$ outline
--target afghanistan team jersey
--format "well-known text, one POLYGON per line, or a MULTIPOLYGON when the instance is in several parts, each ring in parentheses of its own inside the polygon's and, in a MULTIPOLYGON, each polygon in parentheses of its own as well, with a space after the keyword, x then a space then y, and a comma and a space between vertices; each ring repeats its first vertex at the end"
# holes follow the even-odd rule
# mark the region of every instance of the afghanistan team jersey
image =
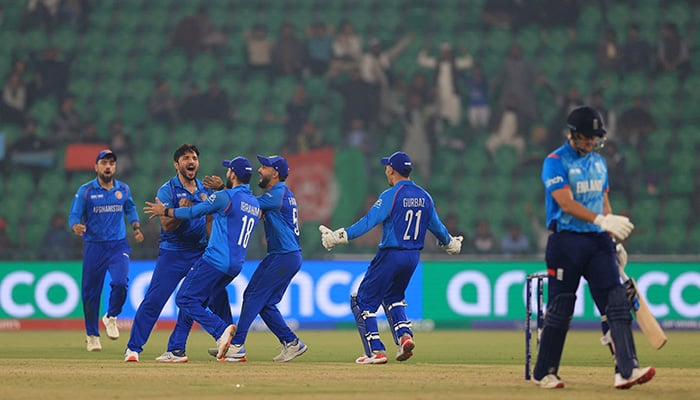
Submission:
POLYGON ((423 249, 426 231, 431 231, 442 245, 449 243, 451 239, 448 231, 440 219, 434 206, 432 197, 422 188, 410 180, 402 180, 383 192, 367 214, 350 227, 346 228, 348 239, 352 240, 366 233, 378 224, 382 222, 382 239, 379 245, 380 249, 390 248, 399 249, 423 249))
POLYGON ((543 165, 542 178, 545 188, 546 221, 549 228, 556 222, 557 231, 590 232, 602 232, 601 228, 594 224, 580 220, 564 212, 551 194, 555 190, 568 187, 572 191, 574 199, 588 209, 597 214, 603 214, 603 206, 604 194, 609 188, 606 160, 596 152, 591 152, 581 156, 567 141, 565 144, 547 156, 543 165))
MULTIPOLYGON (((177 228, 173 231, 167 232, 161 229, 160 244, 160 249, 173 250, 200 250, 206 247, 208 241, 206 227, 206 216, 202 216, 198 218, 181 220, 177 228)), ((212 190, 205 188, 200 180, 196 180, 197 189, 194 194, 183 187, 177 175, 161 186, 158 191, 157 196, 160 201, 168 208, 178 208, 181 199, 187 199, 194 205, 207 201, 207 199, 213 192, 212 190)))
POLYGON ((125 183, 117 180, 113 180, 113 187, 108 190, 99 185, 98 177, 81 186, 77 191, 73 200, 68 220, 69 227, 82 223, 87 227, 83 237, 86 242, 96 242, 122 240, 126 238, 126 231, 124 221, 125 214, 129 223, 139 222, 139 218, 129 186, 125 183))
POLYGON ((206 202, 202 202, 192 207, 184 207, 173 209, 174 218, 183 219, 197 218, 206 215, 213 215, 212 229, 210 239, 202 257, 204 261, 225 273, 229 271, 231 267, 241 267, 245 260, 246 251, 253 231, 259 220, 260 206, 256 198, 252 193, 248 184, 242 184, 233 188, 215 192, 208 197, 206 202))
POLYGON ((267 254, 284 254, 301 250, 299 239, 299 213, 296 201, 294 195, 284 182, 279 182, 262 195, 258 196, 258 200, 262 209, 267 245, 267 254))

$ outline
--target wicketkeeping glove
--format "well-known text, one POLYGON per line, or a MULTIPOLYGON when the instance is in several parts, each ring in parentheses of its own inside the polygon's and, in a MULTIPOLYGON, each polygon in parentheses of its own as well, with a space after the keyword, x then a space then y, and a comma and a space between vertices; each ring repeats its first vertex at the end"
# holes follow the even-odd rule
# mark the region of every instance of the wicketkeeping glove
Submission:
POLYGON ((622 240, 626 239, 629 235, 634 227, 634 226, 627 217, 611 214, 604 215, 598 215, 593 222, 604 230, 613 234, 617 239, 622 240))
POLYGON ((340 244, 347 244, 348 242, 347 234, 344 228, 340 228, 334 231, 323 225, 319 225, 319 230, 321 233, 321 241, 323 246, 329 251, 334 247, 340 244))
POLYGON ((622 244, 619 242, 616 246, 616 257, 617 263, 619 268, 624 270, 627 264, 628 260, 628 255, 626 250, 622 244))
POLYGON ((463 238, 463 236, 450 236, 450 241, 447 245, 441 246, 449 255, 459 254, 461 250, 463 238))

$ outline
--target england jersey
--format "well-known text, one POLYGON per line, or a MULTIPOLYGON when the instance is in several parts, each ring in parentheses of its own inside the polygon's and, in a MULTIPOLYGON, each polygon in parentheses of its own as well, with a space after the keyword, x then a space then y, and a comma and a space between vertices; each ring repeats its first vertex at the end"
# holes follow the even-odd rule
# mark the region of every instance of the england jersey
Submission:
POLYGON ((552 196, 552 192, 558 189, 569 187, 575 200, 593 212, 599 214, 603 214, 603 204, 604 194, 609 188, 606 160, 596 152, 590 152, 581 156, 568 142, 548 155, 543 164, 542 178, 545 188, 545 198, 547 226, 552 226, 552 222, 556 221, 557 231, 590 232, 602 232, 601 228, 594 224, 580 220, 564 212, 552 196))

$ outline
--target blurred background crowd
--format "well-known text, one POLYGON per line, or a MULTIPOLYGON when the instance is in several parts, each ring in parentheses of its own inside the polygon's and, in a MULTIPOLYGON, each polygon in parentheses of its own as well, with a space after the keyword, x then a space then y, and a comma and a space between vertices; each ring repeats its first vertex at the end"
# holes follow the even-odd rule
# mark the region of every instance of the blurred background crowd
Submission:
MULTIPOLYGON (((359 218, 386 185, 378 158, 401 149, 412 156, 415 167, 412 177, 431 192, 451 233, 466 235, 463 255, 493 257, 531 257, 542 253, 546 239, 540 170, 543 157, 565 141, 564 119, 571 108, 584 103, 597 107, 605 118, 608 142, 602 151, 609 163, 612 204, 616 213, 629 215, 637 226, 627 245, 630 253, 687 256, 700 254, 700 75, 700 49, 694 37, 698 26, 698 1, 669 0, 133 0, 0 0, 0 76, 4 77, 0 110, 0 259, 80 259, 82 246, 65 225, 72 197, 79 185, 95 176, 90 165, 75 165, 73 154, 108 146, 118 155, 118 177, 131 185, 139 209, 172 174, 172 152, 179 143, 196 143, 212 167, 199 175, 219 173, 218 161, 237 153, 251 157, 258 153, 292 155, 326 147, 359 152, 367 162, 356 170, 365 175, 370 198, 357 200, 358 207, 341 211, 359 218)), ((145 243, 133 244, 134 258, 156 258, 159 225, 144 221, 145 243)), ((302 229, 305 258, 324 257, 314 229, 302 229)), ((354 242, 348 251, 372 253, 379 230, 354 242)), ((429 240, 428 253, 437 253, 439 248, 429 240)), ((301 221, 314 228, 319 221, 301 221)), ((261 246, 250 254, 265 254, 261 246)))

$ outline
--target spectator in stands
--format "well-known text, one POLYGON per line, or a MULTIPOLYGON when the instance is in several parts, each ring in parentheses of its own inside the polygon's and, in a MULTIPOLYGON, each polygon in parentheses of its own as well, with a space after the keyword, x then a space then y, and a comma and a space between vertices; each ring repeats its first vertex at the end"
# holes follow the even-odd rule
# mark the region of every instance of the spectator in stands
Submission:
POLYGON ((252 27, 251 31, 247 31, 243 34, 246 45, 247 64, 243 79, 247 79, 252 73, 264 73, 269 80, 273 80, 272 61, 272 51, 274 44, 267 36, 267 30, 265 26, 261 24, 257 24, 252 27))
POLYGON ((597 67, 602 70, 616 73, 620 73, 620 63, 621 55, 620 46, 617 39, 616 31, 612 28, 608 28, 605 32, 604 36, 599 40, 597 48, 597 67))
POLYGON ((689 57, 689 52, 687 42, 681 36, 675 23, 671 22, 665 22, 662 26, 657 49, 657 72, 670 71, 678 71, 680 80, 684 80, 690 72, 691 67, 689 57))
POLYGON ((286 106, 286 115, 283 119, 284 127, 287 136, 293 136, 298 134, 304 125, 308 122, 312 107, 311 103, 306 96, 305 88, 303 84, 298 84, 295 89, 292 97, 286 106))
POLYGON ((22 17, 22 29, 33 28, 40 28, 48 30, 52 29, 56 25, 58 8, 61 0, 27 0, 27 7, 22 17))
POLYGON ((337 75, 342 71, 352 70, 358 67, 362 56, 362 38, 356 34, 352 23, 348 20, 343 20, 340 24, 340 28, 333 42, 333 58, 328 73, 332 77, 337 75))
POLYGON ((427 82, 426 77, 423 73, 417 72, 413 74, 409 83, 404 89, 405 93, 405 97, 408 98, 413 94, 417 94, 421 99, 422 103, 426 105, 433 104, 435 100, 435 87, 427 82))
POLYGON ((42 95, 50 96, 54 96, 57 101, 61 101, 66 95, 69 81, 69 73, 72 57, 66 56, 64 60, 59 57, 59 52, 57 48, 52 46, 43 50, 41 59, 35 61, 35 68, 41 78, 42 90, 42 95))
POLYGON ((617 143, 611 140, 607 140, 603 149, 603 154, 606 160, 608 168, 608 178, 610 187, 614 188, 616 193, 622 193, 625 197, 627 204, 629 204, 633 199, 634 191, 632 186, 630 177, 627 172, 626 167, 626 157, 620 152, 619 152, 617 143))
MULTIPOLYGON (((468 237, 459 225, 459 220, 457 214, 453 213, 449 213, 445 215, 444 223, 447 230, 455 236, 459 236, 468 237)), ((425 243, 425 247, 423 251, 434 253, 444 253, 444 249, 440 246, 438 241, 434 238, 430 237, 431 238, 426 237, 425 243)))
POLYGON ((13 73, 8 78, 3 88, 2 97, 2 102, 0 102, 0 121, 21 125, 25 122, 26 118, 25 114, 27 103, 27 90, 21 80, 21 76, 17 73, 13 73))
POLYGON ((362 153, 365 159, 364 169, 367 177, 370 177, 371 167, 371 161, 375 156, 376 144, 371 134, 365 126, 363 120, 356 118, 351 121, 349 130, 346 134, 346 142, 349 147, 359 149, 362 153))
POLYGON ((475 232, 474 237, 471 238, 470 243, 471 251, 478 254, 493 254, 497 252, 497 244, 496 239, 491 230, 489 222, 484 219, 479 219, 475 225, 475 232))
POLYGON ((406 108, 399 116, 404 128, 404 136, 403 140, 402 151, 411 155, 414 169, 425 182, 428 182, 431 170, 436 126, 440 116, 434 106, 426 106, 423 104, 420 96, 414 93, 409 96, 406 108))
POLYGON ((617 127, 619 135, 621 141, 634 146, 641 145, 647 135, 653 131, 656 127, 655 120, 645 104, 644 97, 639 96, 634 99, 631 107, 621 113, 617 127))
MULTIPOLYGON (((359 68, 354 68, 350 74, 350 79, 340 82, 335 79, 331 79, 329 84, 331 89, 338 91, 343 98, 344 102, 342 113, 342 131, 347 130, 350 125, 350 121, 354 119, 361 119, 366 127, 372 127, 376 116, 376 109, 372 109, 368 104, 367 99, 374 95, 375 88, 362 79, 359 68)), ((334 78, 334 75, 329 76, 334 78)))
POLYGON ((101 138, 97 131, 97 127, 94 121, 89 121, 84 124, 82 132, 80 138, 80 143, 89 144, 105 144, 105 140, 101 138))
POLYGON ((209 80, 207 92, 203 94, 203 109, 205 117, 208 119, 226 123, 231 121, 231 108, 227 93, 222 90, 217 79, 213 78, 209 80))
POLYGON ((436 98, 439 115, 446 120, 453 126, 459 125, 461 120, 461 100, 459 94, 459 83, 460 71, 470 68, 473 64, 473 58, 466 49, 462 49, 459 56, 453 53, 452 46, 448 43, 443 43, 440 47, 440 53, 438 58, 429 56, 430 46, 425 47, 418 53, 418 64, 423 67, 433 69, 433 84, 436 88, 436 98))
POLYGON ((182 48, 185 53, 191 58, 195 55, 207 51, 215 51, 226 43, 226 37, 216 29, 208 17, 205 7, 200 7, 195 15, 187 16, 178 23, 173 33, 172 42, 175 47, 182 48))
POLYGON ((62 0, 58 12, 58 17, 60 22, 66 24, 71 27, 76 29, 79 33, 84 33, 87 26, 87 18, 91 7, 90 0, 62 0))
POLYGON ((500 69, 495 75, 493 86, 496 90, 498 94, 498 107, 495 114, 499 116, 512 100, 510 99, 511 95, 515 97, 521 118, 520 122, 525 131, 529 130, 529 125, 540 117, 537 111, 535 99, 535 84, 547 81, 538 71, 534 64, 530 61, 524 58, 522 54, 522 48, 516 44, 512 44, 509 50, 509 55, 502 64, 500 69))
POLYGON ((51 219, 50 225, 43 236, 39 249, 40 258, 44 260, 60 260, 79 259, 80 242, 76 240, 76 237, 68 230, 66 216, 60 212, 55 212, 51 219))
POLYGON ((0 260, 9 260, 14 259, 14 251, 16 248, 16 246, 9 234, 7 230, 7 223, 5 217, 0 217, 0 260))
POLYGON ((38 184, 44 171, 54 165, 54 148, 45 140, 38 136, 36 132, 37 128, 35 120, 27 119, 24 126, 22 136, 15 141, 9 148, 10 162, 15 166, 29 171, 32 175, 35 184, 38 184))
POLYGON ((281 27, 281 33, 272 50, 273 61, 276 72, 280 75, 291 75, 301 80, 302 71, 304 66, 305 49, 304 44, 295 34, 295 27, 292 23, 286 22, 281 27))
POLYGON ((622 68, 624 72, 635 72, 633 71, 649 72, 652 60, 652 48, 648 41, 639 36, 639 29, 637 24, 630 24, 627 30, 627 40, 622 49, 622 68))
POLYGON ((572 109, 576 107, 585 104, 577 88, 571 85, 565 95, 561 96, 562 95, 557 96, 556 101, 558 108, 557 112, 550 122, 547 137, 545 144, 547 149, 558 148, 570 130, 561 122, 566 120, 566 118, 572 109))
POLYGON ((332 27, 322 22, 317 22, 307 27, 307 46, 306 50, 307 56, 307 66, 311 74, 315 76, 321 76, 326 74, 333 57, 333 44, 332 27))
POLYGON ((115 153, 119 154, 119 174, 124 179, 128 179, 132 174, 134 166, 134 149, 130 138, 126 133, 121 119, 117 118, 110 123, 109 130, 109 149, 115 153))
POLYGON ((176 102, 171 93, 168 84, 165 80, 158 78, 154 79, 154 88, 147 101, 147 109, 150 116, 154 121, 164 124, 170 128, 172 128, 176 120, 176 102))
POLYGON ((200 124, 205 120, 205 111, 204 107, 205 105, 203 96, 199 87, 196 83, 191 83, 189 93, 181 100, 178 112, 180 119, 184 121, 200 124))
POLYGON ((607 132, 606 136, 608 141, 616 138, 617 117, 615 112, 609 108, 605 103, 605 100, 603 96, 603 92, 600 90, 595 90, 591 97, 590 103, 592 107, 599 111, 599 112, 603 118, 605 128, 607 132))
POLYGON ((293 151, 297 153, 306 152, 321 147, 324 143, 324 138, 322 133, 316 125, 310 121, 307 121, 301 128, 301 130, 294 136, 293 151))
POLYGON ((35 99, 36 99, 44 95, 43 91, 44 91, 42 79, 40 74, 34 71, 29 71, 27 61, 21 58, 14 59, 12 71, 10 75, 15 74, 19 75, 21 81, 24 85, 26 89, 26 108, 30 109, 35 99))
POLYGON ((500 246, 501 252, 506 255, 523 255, 531 252, 530 241, 527 235, 523 234, 521 227, 518 223, 512 221, 505 223, 506 233, 502 236, 500 246))
POLYGON ((394 89, 393 62, 398 56, 410 43, 413 39, 415 35, 412 33, 406 35, 389 49, 384 49, 378 39, 373 38, 368 41, 369 49, 363 54, 360 65, 361 73, 364 80, 377 88, 377 96, 371 100, 373 103, 372 107, 377 108, 380 121, 387 126, 391 121, 391 117, 396 110, 398 101, 395 96, 394 89))
POLYGON ((82 128, 82 120, 79 113, 75 108, 75 99, 72 95, 68 95, 63 100, 58 113, 53 120, 51 124, 51 129, 53 133, 52 138, 55 143, 59 145, 64 145, 79 141, 82 128))
POLYGON ((495 157, 495 154, 500 147, 505 145, 510 146, 515 148, 520 161, 524 161, 526 141, 525 140, 527 129, 523 127, 521 114, 518 108, 519 104, 515 96, 510 96, 506 107, 499 117, 497 127, 486 141, 485 145, 491 157, 495 157))
POLYGON ((479 129, 486 128, 490 120, 491 110, 489 102, 488 86, 488 82, 479 63, 475 63, 472 67, 469 73, 465 74, 468 118, 469 123, 472 128, 479 129))
POLYGON ((550 234, 551 232, 542 224, 540 216, 536 216, 533 212, 531 203, 527 203, 525 206, 526 215, 530 223, 531 227, 536 239, 537 249, 538 254, 544 254, 550 234))

